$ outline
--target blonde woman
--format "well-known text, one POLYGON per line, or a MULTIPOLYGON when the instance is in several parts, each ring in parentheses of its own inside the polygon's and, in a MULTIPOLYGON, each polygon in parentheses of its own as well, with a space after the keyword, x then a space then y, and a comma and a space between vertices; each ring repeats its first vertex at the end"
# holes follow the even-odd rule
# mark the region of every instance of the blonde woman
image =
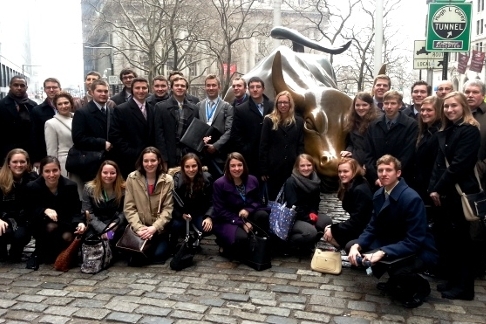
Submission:
POLYGON ((264 117, 263 122, 259 154, 261 180, 267 183, 269 200, 274 200, 285 181, 291 175, 294 163, 297 157, 304 152, 304 132, 303 134, 304 122, 300 116, 295 116, 295 105, 291 95, 288 91, 283 91, 278 94, 275 99, 275 106, 272 112, 264 117))

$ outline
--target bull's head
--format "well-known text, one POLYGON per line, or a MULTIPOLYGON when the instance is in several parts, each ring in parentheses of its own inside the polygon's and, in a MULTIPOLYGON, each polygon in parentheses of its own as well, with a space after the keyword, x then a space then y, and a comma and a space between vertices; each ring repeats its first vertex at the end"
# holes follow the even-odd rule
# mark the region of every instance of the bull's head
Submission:
POLYGON ((324 176, 335 177, 337 174, 337 164, 340 153, 345 147, 345 139, 346 135, 344 131, 346 113, 353 102, 348 96, 333 88, 311 85, 310 89, 291 89, 284 80, 281 53, 277 52, 274 58, 272 69, 272 79, 273 85, 277 93, 286 90, 291 93, 296 105, 296 110, 300 111, 305 121, 305 152, 312 156, 316 164, 318 173, 324 176))

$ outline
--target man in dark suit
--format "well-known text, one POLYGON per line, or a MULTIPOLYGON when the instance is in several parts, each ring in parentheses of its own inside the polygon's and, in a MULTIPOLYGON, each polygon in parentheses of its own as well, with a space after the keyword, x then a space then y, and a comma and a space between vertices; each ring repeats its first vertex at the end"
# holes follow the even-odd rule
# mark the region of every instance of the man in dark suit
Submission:
POLYGON ((0 161, 3 165, 3 161, 9 151, 15 148, 22 148, 31 154, 31 131, 32 127, 31 120, 31 110, 38 104, 29 99, 27 93, 27 82, 24 76, 13 76, 9 83, 9 91, 6 97, 0 100, 0 161))
POLYGON ((367 131, 366 138, 366 144, 367 150, 365 159, 366 171, 366 176, 370 184, 380 187, 382 186, 377 174, 376 167, 376 161, 382 156, 386 154, 391 154, 401 161, 402 165, 402 176, 406 179, 413 174, 413 160, 418 133, 418 126, 415 120, 405 115, 399 110, 402 105, 402 95, 394 90, 386 92, 383 98, 384 110, 384 115, 380 117, 371 123, 367 131))
POLYGON ((132 80, 137 77, 137 74, 133 69, 129 68, 124 68, 120 73, 119 77, 124 86, 123 90, 119 93, 115 95, 110 98, 116 105, 119 105, 126 102, 130 100, 132 96, 132 80))
POLYGON ((165 163, 169 168, 178 166, 182 156, 189 152, 189 148, 180 142, 180 140, 196 115, 197 107, 189 101, 186 96, 187 90, 189 85, 187 80, 183 77, 177 76, 171 82, 172 97, 155 105, 154 113, 155 146, 160 150, 165 163))
POLYGON ((248 101, 249 96, 247 93, 247 85, 246 81, 242 78, 239 77, 232 80, 232 88, 234 96, 234 99, 232 105, 234 107, 238 106, 247 101, 248 101))
POLYGON ((262 79, 258 77, 252 77, 248 83, 250 97, 248 101, 234 108, 234 113, 230 139, 233 146, 233 150, 241 153, 244 157, 248 166, 250 173, 256 176, 260 179, 259 170, 259 149, 263 120, 264 116, 270 113, 273 109, 273 104, 264 93, 264 83, 262 79))
POLYGON ((34 165, 38 167, 40 160, 46 156, 47 154, 44 131, 45 122, 53 117, 58 112, 53 102, 54 97, 61 91, 60 81, 55 78, 48 78, 43 82, 44 91, 47 96, 43 103, 34 107, 31 114, 32 128, 32 134, 33 146, 31 156, 31 160, 34 165))
POLYGON ((212 135, 204 138, 205 145, 204 152, 203 163, 208 166, 210 172, 215 178, 223 175, 222 171, 226 158, 228 152, 227 147, 230 137, 231 129, 233 118, 233 108, 229 103, 222 100, 219 94, 221 90, 221 82, 215 74, 209 74, 205 80, 205 87, 207 98, 201 101, 197 105, 198 109, 196 115, 199 119, 203 121, 213 128, 212 135))
MULTIPOLYGON (((92 99, 88 104, 77 111, 74 115, 72 123, 72 136, 73 142, 77 149, 88 151, 104 151, 109 152, 112 148, 112 144, 108 140, 108 119, 113 112, 114 108, 110 108, 106 106, 108 100, 109 86, 107 82, 103 80, 96 80, 91 84, 92 99)), ((94 170, 87 170, 85 173, 78 175, 85 181, 93 179, 98 169, 94 170)), ((105 154, 105 158, 109 158, 109 154, 105 154)))
POLYGON ((393 294, 401 287, 401 294, 394 298, 400 298, 403 305, 408 308, 419 307, 430 292, 430 286, 427 281, 417 274, 438 261, 438 255, 432 235, 428 230, 426 213, 424 203, 418 194, 406 184, 405 179, 400 179, 401 173, 401 165, 399 160, 390 155, 384 155, 378 159, 377 164, 378 175, 383 186, 373 195, 373 214, 369 223, 354 245, 352 245, 349 254, 349 260, 353 265, 358 266, 357 257, 361 257, 366 261, 371 262, 373 274, 379 279, 385 271, 389 273, 391 279, 386 283, 378 283, 377 288, 393 294), (391 267, 379 261, 396 261, 391 267))
POLYGON ((424 99, 432 94, 432 88, 427 82, 423 81, 418 81, 413 84, 411 88, 412 104, 403 109, 403 113, 409 117, 418 120, 421 106, 424 99))
MULTIPOLYGON (((177 77, 184 77, 183 73, 179 71, 172 71, 169 75, 169 81, 171 85, 172 83, 172 81, 177 77)), ((196 105, 200 100, 199 98, 188 93, 186 93, 186 99, 193 104, 196 105)))
POLYGON ((169 82, 164 76, 160 75, 155 77, 154 78, 152 84, 152 92, 153 92, 146 100, 147 104, 151 107, 154 108, 157 103, 167 100, 170 96, 169 91, 169 82))
POLYGON ((133 96, 129 101, 118 106, 113 111, 109 133, 109 140, 113 144, 114 148, 112 152, 115 160, 119 165, 123 176, 126 179, 129 173, 135 170, 135 163, 143 149, 153 145, 154 140, 153 125, 153 108, 148 105, 146 99, 149 87, 147 79, 141 78, 135 78, 132 82, 132 92, 133 96))

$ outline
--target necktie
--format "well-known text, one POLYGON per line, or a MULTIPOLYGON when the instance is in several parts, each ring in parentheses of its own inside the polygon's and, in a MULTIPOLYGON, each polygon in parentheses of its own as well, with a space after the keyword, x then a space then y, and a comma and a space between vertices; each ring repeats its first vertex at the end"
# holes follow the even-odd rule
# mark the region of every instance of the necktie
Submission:
POLYGON ((379 102, 378 101, 377 105, 380 110, 383 110, 383 103, 379 102))
POLYGON ((129 101, 132 97, 132 95, 128 95, 126 99, 126 101, 129 101))
POLYGON ((101 111, 103 114, 106 114, 106 109, 107 108, 103 107, 102 106, 101 111))
POLYGON ((384 192, 385 200, 389 199, 389 194, 385 189, 384 192))
POLYGON ((147 119, 147 115, 146 110, 143 104, 142 106, 141 104, 140 109, 145 119, 147 119))
POLYGON ((261 103, 259 104, 258 105, 258 109, 262 116, 263 116, 263 104, 261 103))
POLYGON ((393 125, 392 121, 388 121, 387 124, 387 128, 390 129, 391 129, 392 125, 393 125))

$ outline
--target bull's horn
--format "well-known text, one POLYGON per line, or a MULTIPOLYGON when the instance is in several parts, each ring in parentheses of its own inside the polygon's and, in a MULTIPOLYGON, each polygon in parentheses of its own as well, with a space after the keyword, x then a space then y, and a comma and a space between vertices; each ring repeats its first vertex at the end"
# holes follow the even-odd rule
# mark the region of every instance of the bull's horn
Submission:
POLYGON ((351 44, 351 40, 341 46, 325 47, 303 35, 296 30, 280 26, 276 26, 271 31, 271 37, 278 39, 286 39, 290 40, 295 43, 320 51, 331 54, 340 54, 347 50, 351 44))
POLYGON ((296 107, 303 109, 305 108, 305 101, 303 96, 299 94, 294 91, 285 83, 282 70, 283 70, 280 50, 275 53, 274 59, 272 65, 272 82, 277 94, 283 91, 288 91, 291 95, 295 103, 296 107))
POLYGON ((379 75, 383 75, 386 74, 386 64, 383 64, 378 73, 379 75))

